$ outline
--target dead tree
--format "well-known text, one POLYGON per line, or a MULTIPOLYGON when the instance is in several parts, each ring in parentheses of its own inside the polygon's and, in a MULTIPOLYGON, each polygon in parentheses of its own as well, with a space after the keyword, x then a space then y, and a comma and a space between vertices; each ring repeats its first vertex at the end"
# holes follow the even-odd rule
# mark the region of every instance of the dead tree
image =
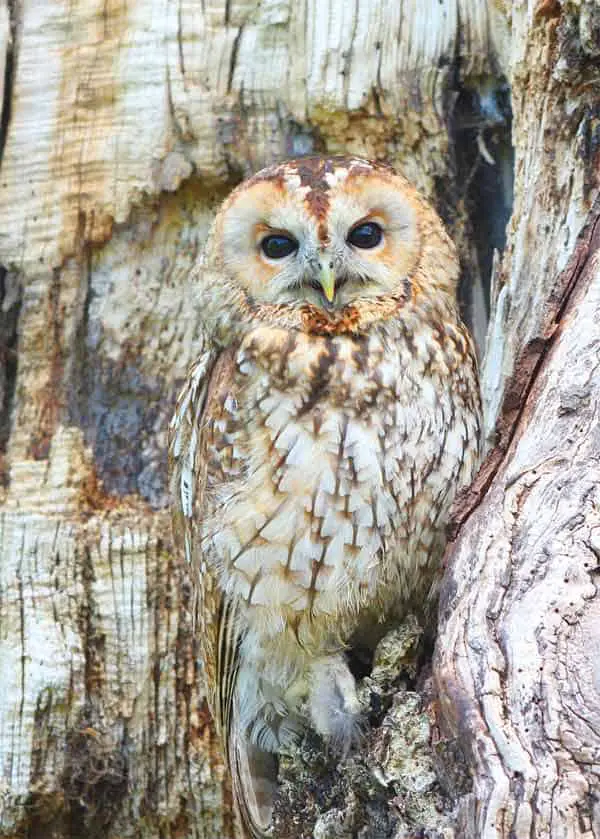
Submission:
MULTIPOLYGON (((598 445, 600 274, 598 247, 600 11, 595 0, 502 3, 498 0, 269 2, 110 0, 0 0, 0 585, 0 836, 53 839, 82 837, 234 837, 230 798, 205 702, 194 648, 191 583, 172 553, 166 494, 165 430, 180 381, 198 346, 198 313, 187 283, 216 204, 241 178, 269 162, 310 152, 350 152, 391 161, 433 199, 459 246, 463 265, 462 298, 481 352, 489 454, 477 483, 456 508, 434 668, 440 714, 428 728, 416 693, 386 709, 388 726, 365 744, 366 771, 354 776, 357 805, 335 802, 315 816, 315 836, 378 836, 380 831, 447 830, 459 837, 599 837, 600 708, 597 685, 598 611, 595 576, 600 548, 598 445), (449 780, 441 798, 455 802, 442 821, 425 815, 398 793, 403 775, 431 774, 435 761, 397 768, 390 738, 403 719, 424 749, 433 731, 464 756, 472 789, 449 780)), ((422 800, 435 811, 438 793, 426 787, 422 800)))

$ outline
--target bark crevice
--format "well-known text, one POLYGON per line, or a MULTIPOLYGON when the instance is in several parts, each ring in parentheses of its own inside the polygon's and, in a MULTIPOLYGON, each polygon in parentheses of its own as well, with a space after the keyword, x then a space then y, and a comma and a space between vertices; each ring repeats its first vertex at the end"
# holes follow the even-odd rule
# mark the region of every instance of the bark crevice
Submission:
POLYGON ((556 279, 549 290, 546 301, 540 305, 544 315, 540 325, 540 333, 529 341, 517 359, 513 375, 507 383, 500 413, 496 423, 494 446, 487 454, 473 483, 459 494, 454 504, 448 527, 449 542, 447 552, 452 550, 452 546, 470 516, 483 500, 506 455, 517 428, 528 398, 560 327, 561 320, 572 296, 590 263, 597 255, 600 244, 600 198, 596 198, 585 224, 579 235, 573 252, 565 268, 556 279))
POLYGON ((0 30, 0 39, 4 34, 5 42, 3 75, 2 94, 2 100, 0 104, 0 165, 1 165, 8 134, 11 118, 12 101, 16 74, 17 48, 16 32, 17 28, 17 0, 6 0, 5 13, 9 20, 3 21, 0 16, 0 28, 4 23, 6 30, 3 34, 0 30))

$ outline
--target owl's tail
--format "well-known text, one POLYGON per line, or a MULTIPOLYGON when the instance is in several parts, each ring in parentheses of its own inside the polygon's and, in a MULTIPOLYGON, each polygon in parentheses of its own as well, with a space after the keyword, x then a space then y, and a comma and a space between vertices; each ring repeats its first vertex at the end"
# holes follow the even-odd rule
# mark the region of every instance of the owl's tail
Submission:
POLYGON ((235 727, 229 739, 229 763, 232 780, 234 801, 245 839, 265 839, 272 836, 270 830, 274 792, 276 788, 278 763, 276 755, 261 750, 253 744, 235 727))

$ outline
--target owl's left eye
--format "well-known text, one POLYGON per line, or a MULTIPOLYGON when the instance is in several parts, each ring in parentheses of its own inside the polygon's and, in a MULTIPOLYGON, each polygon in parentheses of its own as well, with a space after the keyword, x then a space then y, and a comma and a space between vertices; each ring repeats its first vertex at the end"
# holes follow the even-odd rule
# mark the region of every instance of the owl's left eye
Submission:
POLYGON ((265 237, 260 244, 261 249, 268 258, 277 260, 287 257, 298 249, 298 243, 292 237, 281 234, 272 234, 265 237))
POLYGON ((358 225, 351 229, 347 237, 347 242, 356 247, 362 249, 370 249, 376 247, 381 241, 383 237, 383 232, 381 226, 374 222, 365 222, 358 225))

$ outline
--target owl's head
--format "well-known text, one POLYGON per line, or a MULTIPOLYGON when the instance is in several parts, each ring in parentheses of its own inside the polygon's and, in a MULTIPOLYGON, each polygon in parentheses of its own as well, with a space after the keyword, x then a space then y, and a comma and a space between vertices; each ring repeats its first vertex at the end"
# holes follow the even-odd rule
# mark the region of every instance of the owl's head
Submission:
POLYGON ((412 280, 420 290, 429 283, 430 291, 454 294, 457 271, 454 249, 434 211, 405 179, 388 166, 353 157, 323 158, 296 159, 262 170, 235 189, 223 204, 215 220, 208 251, 208 268, 242 298, 249 309, 309 309, 332 319, 350 308, 365 305, 403 293, 412 280))

